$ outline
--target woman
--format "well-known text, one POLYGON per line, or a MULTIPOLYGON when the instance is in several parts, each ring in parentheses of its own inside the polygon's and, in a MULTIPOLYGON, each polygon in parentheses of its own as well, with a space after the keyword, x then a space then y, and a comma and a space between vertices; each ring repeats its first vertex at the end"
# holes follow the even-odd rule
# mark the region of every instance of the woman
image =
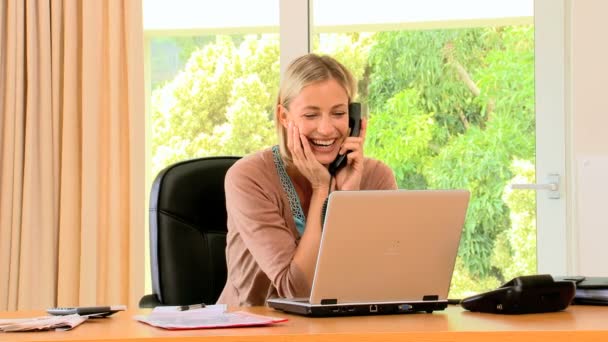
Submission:
POLYGON ((309 297, 321 236, 324 203, 331 190, 397 189, 396 182, 391 169, 381 162, 364 157, 363 150, 367 121, 362 119, 360 136, 349 137, 348 105, 356 95, 356 83, 350 72, 332 57, 309 54, 292 61, 280 86, 275 115, 279 145, 245 157, 237 162, 228 172, 225 180, 228 231, 226 252, 228 272, 227 282, 218 302, 236 306, 264 305, 267 298, 276 297, 309 297), (327 166, 340 154, 347 153, 347 164, 332 177, 327 166))

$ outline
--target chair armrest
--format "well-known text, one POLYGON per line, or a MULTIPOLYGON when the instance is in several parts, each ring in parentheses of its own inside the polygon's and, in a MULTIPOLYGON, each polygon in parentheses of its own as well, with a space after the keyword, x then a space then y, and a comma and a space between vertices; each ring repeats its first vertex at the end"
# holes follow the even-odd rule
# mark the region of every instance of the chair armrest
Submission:
POLYGON ((139 304, 139 308, 154 308, 157 306, 161 305, 161 304, 156 294, 147 294, 149 295, 145 295, 140 299, 139 304))

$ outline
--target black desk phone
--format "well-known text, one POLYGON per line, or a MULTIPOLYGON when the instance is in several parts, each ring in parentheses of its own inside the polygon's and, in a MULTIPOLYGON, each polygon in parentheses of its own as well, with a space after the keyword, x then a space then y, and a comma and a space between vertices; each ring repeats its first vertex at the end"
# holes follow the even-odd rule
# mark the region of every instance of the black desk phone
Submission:
POLYGON ((465 298, 460 303, 463 308, 472 311, 491 313, 510 314, 537 313, 559 311, 564 309, 569 306, 573 299, 575 294, 575 286, 573 281, 555 281, 551 275, 545 274, 533 275, 516 277, 495 290, 465 298))
MULTIPOLYGON (((360 132, 361 122, 361 103, 351 102, 348 107, 349 120, 350 136, 359 136, 360 132)), ((350 151, 342 155, 338 155, 334 161, 329 165, 329 172, 333 177, 342 167, 346 166, 347 160, 347 155, 350 151)))

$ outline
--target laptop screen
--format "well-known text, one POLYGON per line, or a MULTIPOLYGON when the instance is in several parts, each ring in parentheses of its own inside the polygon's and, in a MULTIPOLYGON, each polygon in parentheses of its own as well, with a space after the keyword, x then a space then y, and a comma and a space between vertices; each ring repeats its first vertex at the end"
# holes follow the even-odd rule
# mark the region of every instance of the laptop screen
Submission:
POLYGON ((370 191, 336 191, 330 195, 311 293, 310 304, 332 301, 339 303, 366 302, 419 301, 434 299, 447 299, 450 284, 469 199, 469 191, 460 190, 374 190, 370 191))

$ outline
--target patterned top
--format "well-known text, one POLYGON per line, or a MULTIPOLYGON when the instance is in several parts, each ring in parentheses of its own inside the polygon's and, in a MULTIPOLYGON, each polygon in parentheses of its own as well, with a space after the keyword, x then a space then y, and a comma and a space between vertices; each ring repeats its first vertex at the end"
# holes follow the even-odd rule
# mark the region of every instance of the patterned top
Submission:
POLYGON ((296 226, 300 236, 303 235, 306 224, 306 218, 303 212, 299 198, 291 180, 286 171, 284 163, 281 157, 278 144, 272 147, 272 149, 274 162, 280 179, 281 185, 287 196, 296 226))
MULTIPOLYGON (((268 298, 283 297, 310 297, 311 285, 303 272, 293 260, 301 238, 295 219, 294 210, 281 181, 273 155, 272 147, 239 159, 227 172, 225 182, 228 235, 226 248, 227 276, 226 284, 218 302, 234 306, 264 305, 268 298)), ((397 187, 392 170, 382 162, 365 157, 360 190, 375 189, 396 189, 397 187)))

